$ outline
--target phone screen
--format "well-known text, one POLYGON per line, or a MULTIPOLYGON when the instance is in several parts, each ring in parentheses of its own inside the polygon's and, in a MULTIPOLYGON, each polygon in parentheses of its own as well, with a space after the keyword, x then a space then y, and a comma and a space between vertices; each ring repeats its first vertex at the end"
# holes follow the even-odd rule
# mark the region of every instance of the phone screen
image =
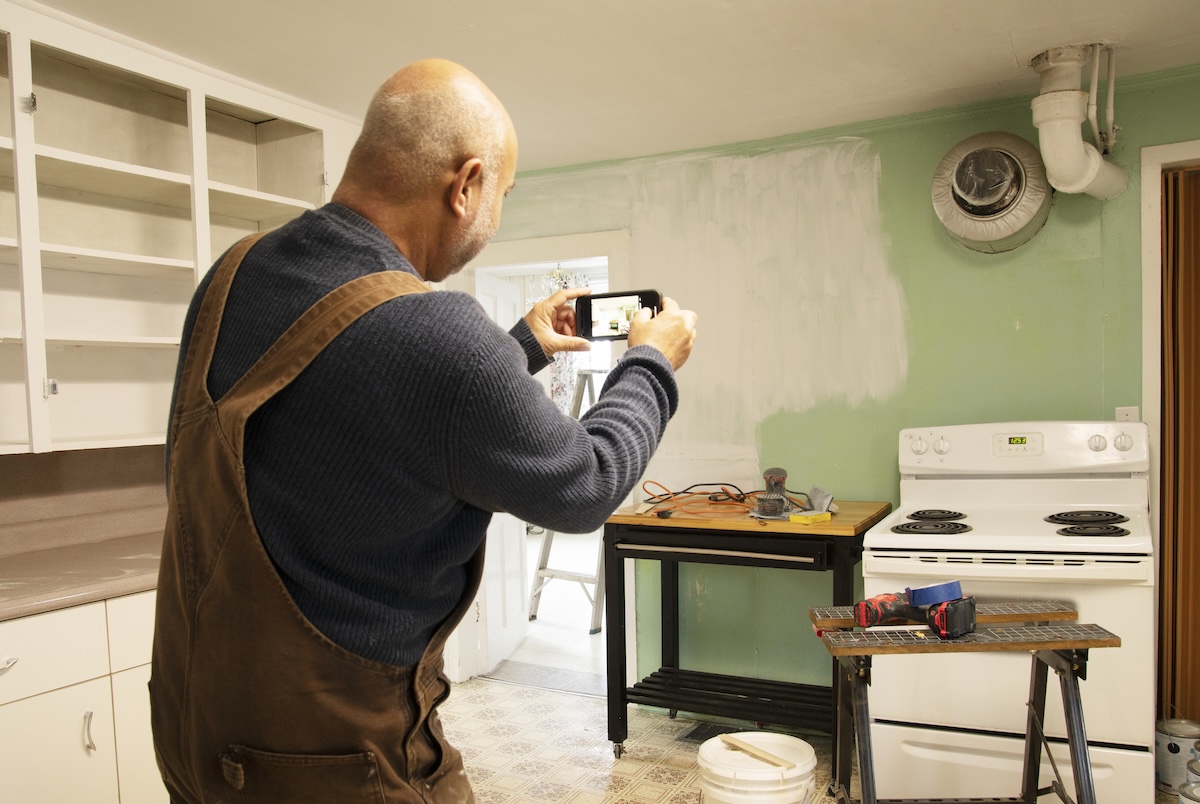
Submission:
POLYGON ((599 297, 591 300, 591 328, 590 337, 595 338, 622 336, 628 336, 630 323, 640 308, 639 294, 635 292, 627 295, 599 297))

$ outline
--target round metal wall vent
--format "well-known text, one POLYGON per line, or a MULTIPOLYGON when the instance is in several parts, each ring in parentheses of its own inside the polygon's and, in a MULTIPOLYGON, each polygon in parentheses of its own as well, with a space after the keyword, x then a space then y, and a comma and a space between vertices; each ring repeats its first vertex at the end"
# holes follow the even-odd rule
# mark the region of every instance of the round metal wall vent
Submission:
POLYGON ((1004 132, 988 132, 973 136, 959 143, 947 153, 934 173, 931 192, 934 209, 944 226, 962 244, 976 251, 997 253, 1014 249, 1031 239, 1046 221, 1052 201, 1052 192, 1040 154, 1032 144, 1019 136, 1004 132))

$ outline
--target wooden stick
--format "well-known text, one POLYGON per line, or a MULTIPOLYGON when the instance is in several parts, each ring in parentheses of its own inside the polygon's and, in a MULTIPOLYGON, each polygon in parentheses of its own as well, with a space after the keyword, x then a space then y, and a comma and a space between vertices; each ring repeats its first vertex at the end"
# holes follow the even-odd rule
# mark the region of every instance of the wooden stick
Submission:
POLYGON ((795 768, 795 764, 756 746, 728 734, 720 734, 721 741, 769 763, 787 769, 795 768))

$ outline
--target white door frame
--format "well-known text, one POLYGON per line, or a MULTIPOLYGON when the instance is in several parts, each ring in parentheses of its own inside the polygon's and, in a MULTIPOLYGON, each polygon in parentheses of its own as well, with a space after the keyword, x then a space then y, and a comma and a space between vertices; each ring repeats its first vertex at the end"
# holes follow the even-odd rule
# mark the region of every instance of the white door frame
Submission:
POLYGON ((1200 163, 1200 140, 1143 148, 1141 152, 1142 330, 1142 419, 1148 426, 1152 459, 1149 473, 1150 515, 1156 561, 1159 555, 1159 532, 1160 470, 1158 460, 1161 442, 1161 409, 1162 303, 1161 264, 1162 242, 1161 232, 1162 214, 1161 174, 1164 169, 1200 163))
MULTIPOLYGON (((477 269, 515 265, 546 263, 603 256, 607 258, 610 289, 631 286, 630 252, 630 232, 626 230, 607 231, 508 241, 492 242, 459 273, 448 278, 442 286, 448 290, 458 290, 474 295, 477 269)), ((466 655, 473 650, 486 650, 486 634, 460 634, 457 644, 446 646, 446 672, 452 681, 462 681, 474 674, 471 669, 479 666, 479 658, 466 655)), ((636 678, 636 598, 633 562, 624 562, 626 597, 626 674, 628 678, 636 678)), ((487 623, 487 614, 477 611, 467 615, 476 617, 481 626, 487 623)))

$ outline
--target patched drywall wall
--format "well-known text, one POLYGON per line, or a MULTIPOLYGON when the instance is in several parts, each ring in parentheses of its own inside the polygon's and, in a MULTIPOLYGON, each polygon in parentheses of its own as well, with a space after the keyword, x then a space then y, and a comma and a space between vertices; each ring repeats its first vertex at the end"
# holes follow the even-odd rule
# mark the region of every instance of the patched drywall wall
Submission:
MULTIPOLYGON (((531 195, 553 206, 556 217, 566 213, 607 227, 631 229, 631 287, 653 287, 700 314, 699 340, 690 361, 679 374, 682 403, 648 476, 673 487, 694 482, 698 472, 713 471, 712 480, 751 483, 761 472, 755 432, 765 418, 787 412, 801 412, 826 403, 858 404, 886 399, 902 387, 908 366, 904 292, 889 268, 879 204, 880 157, 869 139, 847 137, 781 151, 729 156, 692 155, 595 169, 557 198, 555 191, 562 181, 534 179, 531 195)), ((521 221, 525 196, 505 210, 504 239, 516 239, 524 228, 545 224, 521 221)))

